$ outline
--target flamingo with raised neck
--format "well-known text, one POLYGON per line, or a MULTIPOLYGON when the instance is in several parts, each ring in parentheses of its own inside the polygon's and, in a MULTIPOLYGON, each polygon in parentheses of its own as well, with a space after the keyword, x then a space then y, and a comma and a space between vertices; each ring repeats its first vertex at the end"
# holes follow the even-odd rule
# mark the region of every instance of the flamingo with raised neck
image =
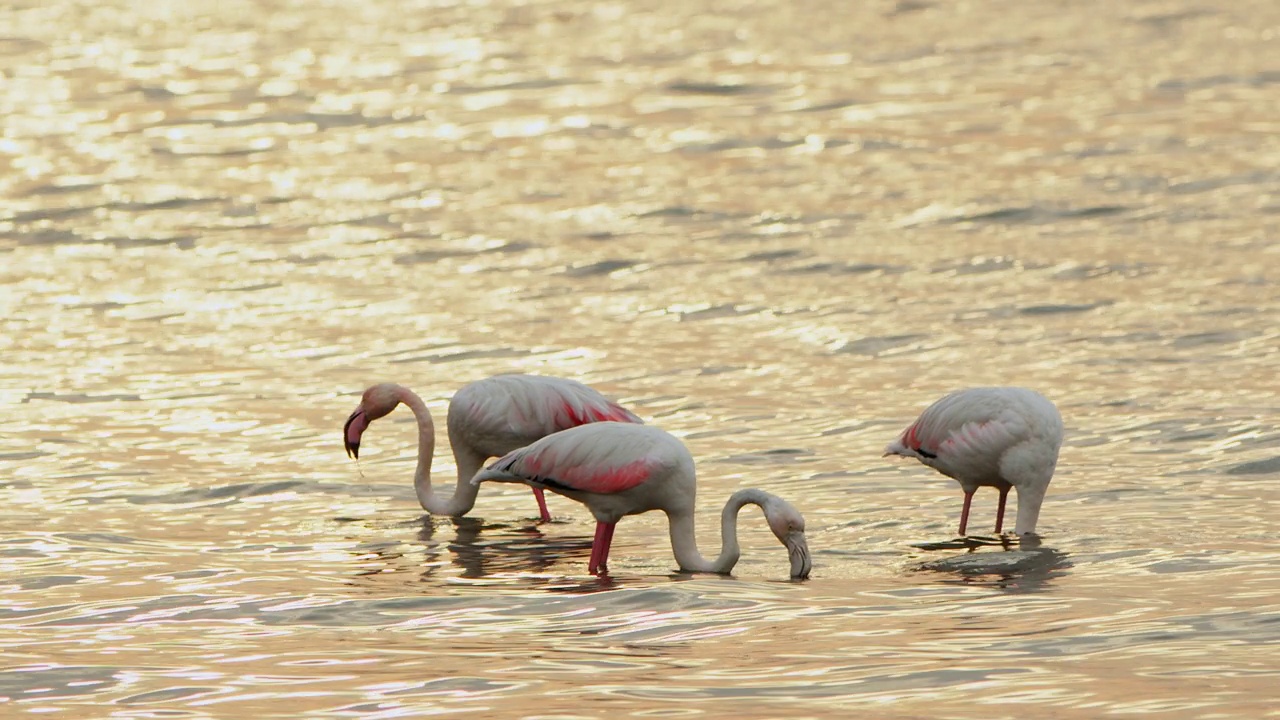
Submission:
MULTIPOLYGON (((418 428, 418 457, 413 486, 421 506, 432 515, 463 516, 475 505, 478 488, 469 482, 487 459, 502 456, 552 433, 587 423, 603 421, 641 423, 640 418, 586 385, 568 379, 516 374, 495 376, 471 383, 460 389, 450 401, 447 419, 448 436, 459 474, 451 496, 438 495, 432 485, 432 462, 435 445, 435 425, 430 411, 419 395, 399 384, 385 383, 369 386, 343 428, 344 445, 349 457, 358 458, 362 435, 373 421, 389 414, 402 402, 414 413, 418 428)), ((542 489, 533 489, 542 521, 551 520, 542 489)))

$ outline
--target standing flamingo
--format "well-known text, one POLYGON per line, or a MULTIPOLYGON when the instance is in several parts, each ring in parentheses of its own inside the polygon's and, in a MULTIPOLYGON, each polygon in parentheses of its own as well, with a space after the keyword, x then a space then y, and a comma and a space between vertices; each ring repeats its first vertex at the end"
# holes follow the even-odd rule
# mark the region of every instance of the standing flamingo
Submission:
MULTIPOLYGON (((474 506, 478 488, 468 482, 488 458, 501 456, 555 432, 586 423, 609 421, 642 423, 638 417, 586 385, 567 379, 514 374, 496 376, 470 383, 459 390, 450 401, 447 419, 448 434, 459 474, 453 495, 446 499, 434 494, 431 481, 431 466, 435 443, 435 426, 429 410, 419 396, 407 388, 390 382, 372 386, 365 391, 359 405, 344 424, 344 445, 349 457, 358 458, 361 436, 371 422, 388 414, 401 402, 411 409, 417 420, 419 435, 415 489, 420 505, 432 515, 463 516, 474 506)), ((551 520, 541 488, 533 489, 542 521, 551 520)))
POLYGON ((745 489, 732 494, 721 515, 722 552, 715 560, 706 560, 697 549, 693 520, 696 490, 694 461, 681 441, 656 427, 603 421, 558 432, 504 456, 474 477, 473 484, 489 481, 524 483, 536 489, 544 488, 586 504, 598 522, 588 572, 605 573, 615 525, 622 517, 658 509, 667 513, 673 552, 682 571, 729 574, 741 555, 736 533, 738 512, 746 503, 760 506, 772 531, 789 551, 792 578, 807 578, 812 567, 801 514, 785 500, 760 490, 745 489))
POLYGON ((995 531, 1001 533, 1007 495, 1011 487, 1017 488, 1018 508, 1014 533, 1019 536, 1034 533, 1044 496, 1055 469, 1064 432, 1062 418, 1053 403, 1034 390, 1012 387, 991 387, 961 390, 945 396, 927 408, 913 424, 885 448, 884 456, 896 455, 917 458, 924 464, 958 481, 965 493, 958 534, 965 535, 972 496, 979 486, 993 486, 1000 492, 995 531))

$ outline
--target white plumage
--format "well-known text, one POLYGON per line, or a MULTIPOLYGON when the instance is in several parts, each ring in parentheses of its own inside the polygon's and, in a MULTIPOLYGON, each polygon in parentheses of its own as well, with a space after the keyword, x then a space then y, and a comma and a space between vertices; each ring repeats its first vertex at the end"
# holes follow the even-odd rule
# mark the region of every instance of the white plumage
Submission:
MULTIPOLYGON (((451 498, 442 498, 434 493, 431 482, 431 467, 435 441, 435 424, 423 400, 409 389, 389 382, 369 387, 344 426, 344 444, 349 455, 357 458, 362 435, 372 421, 389 414, 401 402, 411 409, 417 420, 419 432, 418 464, 415 476, 415 490, 422 508, 435 515, 464 516, 474 505, 478 488, 468 482, 488 458, 501 456, 555 432, 583 424, 602 421, 641 423, 640 418, 586 385, 567 379, 515 374, 496 376, 471 383, 460 389, 450 402, 446 425, 458 471, 457 485, 451 498)), ((543 521, 551 520, 541 489, 534 490, 543 521)))
POLYGON ((622 517, 659 509, 667 514, 673 551, 680 568, 687 571, 729 573, 740 557, 736 533, 738 511, 747 503, 760 506, 773 533, 788 550, 794 579, 808 577, 811 565, 802 515, 791 505, 777 496, 755 489, 738 490, 727 502, 721 515, 722 552, 714 561, 704 558, 697 549, 693 520, 696 494, 694 460, 681 441, 656 427, 605 421, 573 428, 545 437, 531 445, 509 453, 475 476, 472 482, 478 484, 485 481, 518 482, 561 494, 586 504, 598 522, 588 571, 605 573, 614 527, 622 517))
POLYGON ((1055 469, 1063 437, 1063 422, 1054 404, 1036 391, 1016 387, 990 387, 961 390, 947 395, 930 406, 893 442, 886 447, 884 454, 912 457, 959 482, 965 494, 959 530, 960 535, 965 534, 972 495, 980 486, 992 486, 1001 491, 995 530, 1001 532, 1006 498, 1010 488, 1016 489, 1018 498, 1017 518, 1014 531, 1018 536, 1034 533, 1044 496, 1055 469))

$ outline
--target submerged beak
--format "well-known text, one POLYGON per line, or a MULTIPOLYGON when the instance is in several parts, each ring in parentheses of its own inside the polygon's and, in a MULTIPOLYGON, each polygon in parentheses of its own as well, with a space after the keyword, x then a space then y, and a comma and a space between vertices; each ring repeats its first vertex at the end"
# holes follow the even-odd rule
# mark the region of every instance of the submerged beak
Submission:
POLYGON ((812 566, 811 559, 806 537, 803 531, 798 530, 789 533, 783 542, 788 551, 791 563, 791 579, 808 579, 812 566))
POLYGON ((344 425, 343 432, 344 447, 349 457, 357 460, 361 435, 368 425, 368 420, 363 410, 358 408, 348 419, 344 425))

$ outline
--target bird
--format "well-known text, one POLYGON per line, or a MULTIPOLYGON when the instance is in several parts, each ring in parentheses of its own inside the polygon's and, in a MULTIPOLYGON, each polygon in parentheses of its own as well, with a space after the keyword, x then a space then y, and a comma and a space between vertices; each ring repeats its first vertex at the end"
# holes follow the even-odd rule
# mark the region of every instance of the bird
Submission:
MULTIPOLYGON (((550 434, 582 424, 603 421, 643 423, 638 416, 584 384, 572 380, 534 375, 509 374, 490 377, 464 385, 450 400, 446 425, 459 476, 452 496, 447 498, 434 493, 431 480, 431 467, 435 443, 435 426, 430 412, 418 394, 396 383, 379 383, 366 389, 358 406, 343 427, 343 443, 349 457, 358 459, 362 435, 373 421, 388 414, 403 402, 415 415, 418 427, 418 462, 413 485, 422 508, 434 515, 463 516, 473 508, 479 488, 468 482, 489 458, 500 457, 550 434)), ((541 488, 533 490, 543 523, 552 520, 541 488)))
POLYGON ((786 500, 755 488, 736 491, 724 506, 721 517, 722 551, 713 561, 702 557, 697 548, 694 526, 696 487, 694 460, 685 445, 672 435, 654 426, 601 421, 554 433, 498 459, 471 479, 475 485, 488 481, 521 483, 555 492, 585 504, 597 521, 588 572, 604 576, 615 526, 622 517, 659 509, 667 514, 673 553, 681 571, 729 574, 741 555, 736 533, 738 511, 746 504, 756 504, 763 510, 770 529, 788 550, 793 579, 807 578, 811 570, 811 560, 804 529, 804 517, 786 500))
POLYGON ((1063 421, 1055 405, 1037 391, 1017 387, 980 387, 956 391, 934 402, 884 450, 884 456, 911 457, 960 483, 965 494, 958 534, 965 536, 972 496, 980 486, 996 487, 1000 494, 995 527, 996 534, 1001 534, 1007 495, 1011 487, 1016 489, 1018 506, 1014 534, 1018 536, 1034 535, 1043 500, 1056 467, 1064 432, 1063 421))

